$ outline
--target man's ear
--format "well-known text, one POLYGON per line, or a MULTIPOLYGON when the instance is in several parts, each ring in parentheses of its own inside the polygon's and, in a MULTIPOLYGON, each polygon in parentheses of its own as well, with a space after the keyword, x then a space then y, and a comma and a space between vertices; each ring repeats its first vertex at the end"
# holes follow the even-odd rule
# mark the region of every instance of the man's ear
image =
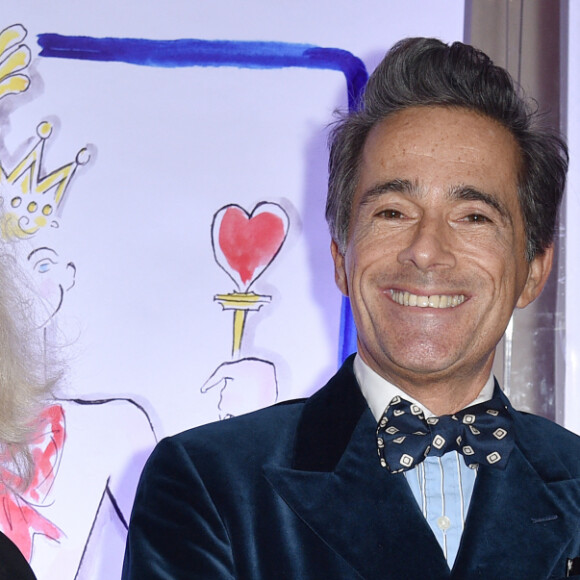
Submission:
POLYGON ((334 263, 335 273, 335 282, 341 292, 346 296, 348 296, 348 289, 344 255, 341 253, 335 240, 331 240, 331 252, 334 263))
POLYGON ((553 259, 554 248, 552 244, 541 254, 536 255, 530 264, 527 280, 523 290, 516 304, 516 307, 523 308, 535 300, 540 294, 547 281, 551 270, 553 259))

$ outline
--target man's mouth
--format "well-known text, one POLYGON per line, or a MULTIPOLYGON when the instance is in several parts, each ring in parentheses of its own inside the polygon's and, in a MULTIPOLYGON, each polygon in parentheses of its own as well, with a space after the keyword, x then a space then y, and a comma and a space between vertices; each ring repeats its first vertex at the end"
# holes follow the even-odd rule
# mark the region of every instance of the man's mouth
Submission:
POLYGON ((461 294, 455 295, 433 294, 435 295, 424 296, 412 294, 407 291, 390 290, 391 296, 394 302, 404 306, 413 306, 423 308, 435 308, 439 309, 452 308, 462 304, 465 300, 465 296, 461 294))

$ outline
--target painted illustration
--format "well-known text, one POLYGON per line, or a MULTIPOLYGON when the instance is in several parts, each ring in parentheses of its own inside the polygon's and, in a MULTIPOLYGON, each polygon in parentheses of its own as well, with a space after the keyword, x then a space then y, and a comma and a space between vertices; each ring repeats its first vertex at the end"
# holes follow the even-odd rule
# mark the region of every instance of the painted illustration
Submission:
POLYGON ((272 362, 258 358, 249 357, 238 360, 224 362, 215 370, 201 388, 201 393, 206 393, 213 389, 219 391, 218 412, 219 419, 228 419, 235 416, 250 412, 275 403, 278 397, 278 385, 275 366, 272 362))
POLYGON ((30 79, 25 71, 30 63, 31 56, 28 46, 24 43, 27 33, 26 29, 20 23, 6 28, 0 32, 0 99, 12 94, 17 94, 26 91, 30 84, 30 79))
POLYGON ((234 319, 232 353, 234 357, 240 353, 246 317, 249 311, 259 311, 263 306, 271 301, 271 296, 259 295, 249 289, 277 256, 287 236, 289 224, 288 215, 280 205, 263 201, 249 213, 239 206, 233 204, 220 209, 215 215, 212 224, 212 246, 216 262, 228 275, 237 286, 233 293, 215 295, 214 300, 221 304, 223 310, 232 310, 234 319))
MULTIPOLYGON (((233 327, 230 351, 231 359, 219 364, 199 389, 204 394, 219 392, 218 418, 225 418, 271 404, 278 399, 277 370, 272 362, 251 352, 245 352, 243 339, 247 319, 271 303, 271 295, 254 292, 253 284, 276 256, 284 241, 288 225, 288 217, 280 206, 263 201, 250 211, 237 204, 224 205, 214 216, 212 227, 212 241, 215 260, 234 282, 235 289, 215 295, 215 300, 232 318, 233 327), (263 237, 258 240, 255 236, 258 229, 263 237)), ((184 38, 164 40, 143 38, 70 36, 50 32, 37 35, 41 58, 102 63, 122 63, 135 67, 149 67, 180 70, 195 67, 219 69, 230 68, 237 76, 236 69, 277 71, 303 69, 339 72, 346 83, 345 92, 349 108, 356 107, 363 87, 368 77, 364 62, 344 49, 317 46, 312 44, 256 40, 211 40, 199 38, 184 38)), ((342 314, 339 332, 340 360, 352 352, 355 336, 348 301, 338 297, 342 302, 342 314)), ((318 324, 320 343, 326 342, 326 324, 318 324)), ((183 118, 190 119, 193 114, 190 108, 183 118)), ((322 308, 328 307, 328 301, 323 301, 322 308)), ((336 359, 333 346, 332 360, 336 359)), ((315 235, 324 230, 317 228, 315 235)))
MULTIPOLYGON (((29 444, 36 471, 25 491, 16 492, 18 476, 5 468, 0 491, 0 529, 13 540, 31 564, 38 577, 70 579, 81 577, 83 561, 91 558, 106 529, 118 538, 119 551, 122 547, 139 469, 155 442, 153 426, 145 410, 133 400, 120 398, 97 400, 56 396, 40 413, 38 430, 29 444)), ((61 311, 66 295, 75 285, 77 267, 58 247, 58 236, 65 201, 76 169, 90 162, 87 148, 80 148, 73 161, 51 171, 45 171, 45 145, 52 133, 52 124, 43 120, 36 128, 37 138, 24 154, 10 164, 4 159, 9 156, 3 146, 4 158, 0 158, 0 199, 3 210, 0 226, 5 252, 13 252, 24 274, 21 287, 45 349, 45 358, 48 366, 53 355, 57 313, 61 311)), ((1 61, 0 97, 6 97, 26 91, 31 83, 25 69, 30 62, 30 52, 23 43, 27 31, 20 24, 5 29, 0 35, 1 61)))
POLYGON ((212 389, 220 390, 218 409, 220 419, 226 419, 277 402, 278 388, 274 363, 256 357, 240 358, 246 320, 249 312, 256 312, 271 302, 272 296, 256 294, 251 287, 278 255, 286 239, 290 223, 287 212, 279 204, 264 201, 256 205, 252 211, 248 212, 237 204, 230 204, 217 211, 213 219, 211 229, 212 248, 216 262, 236 285, 232 292, 215 295, 214 300, 226 311, 233 311, 232 361, 223 362, 202 386, 201 392, 205 393, 212 389))

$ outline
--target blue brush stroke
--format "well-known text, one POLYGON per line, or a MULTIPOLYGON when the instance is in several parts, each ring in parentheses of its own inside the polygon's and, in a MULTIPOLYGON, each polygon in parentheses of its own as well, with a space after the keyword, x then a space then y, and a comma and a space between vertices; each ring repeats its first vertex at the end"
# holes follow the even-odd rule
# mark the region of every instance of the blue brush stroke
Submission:
POLYGON ((348 297, 343 297, 341 307, 341 312, 339 338, 339 366, 351 354, 357 351, 357 333, 352 312, 350 301, 348 297))
MULTIPOLYGON (((369 77, 363 61, 343 49, 318 47, 314 45, 259 41, 242 41, 186 39, 168 40, 155 40, 124 38, 97 38, 82 36, 67 36, 51 33, 38 34, 38 43, 42 49, 39 56, 46 57, 107 62, 123 62, 135 65, 172 68, 200 66, 205 67, 222 67, 226 66, 257 69, 276 69, 292 67, 341 71, 346 78, 349 111, 358 109, 361 94, 369 77)), ((356 332, 349 299, 345 296, 342 300, 339 342, 339 364, 356 349, 356 332)))
POLYGON ((92 61, 121 62, 145 66, 174 68, 195 66, 214 67, 232 66, 242 68, 265 69, 275 69, 293 67, 340 71, 346 77, 349 109, 353 110, 357 107, 360 95, 366 83, 368 76, 364 63, 349 52, 341 49, 318 47, 314 45, 277 42, 185 39, 169 40, 156 40, 125 38, 97 38, 82 36, 67 36, 51 33, 38 34, 38 43, 42 49, 39 56, 92 61))

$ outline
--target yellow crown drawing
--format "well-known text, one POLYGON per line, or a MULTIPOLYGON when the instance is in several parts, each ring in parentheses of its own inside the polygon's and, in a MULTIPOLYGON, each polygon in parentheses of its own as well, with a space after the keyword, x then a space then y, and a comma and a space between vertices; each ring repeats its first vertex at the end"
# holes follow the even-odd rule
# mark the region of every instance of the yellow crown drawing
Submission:
POLYGON ((38 141, 24 158, 18 162, 12 171, 7 172, 0 159, 0 200, 3 210, 0 219, 0 230, 4 239, 15 238, 23 238, 33 235, 47 225, 58 227, 58 210, 64 199, 65 193, 78 166, 86 164, 91 157, 85 147, 78 152, 74 161, 43 176, 40 175, 42 164, 45 141, 51 136, 52 126, 49 122, 45 121, 39 124, 37 128, 38 141))

